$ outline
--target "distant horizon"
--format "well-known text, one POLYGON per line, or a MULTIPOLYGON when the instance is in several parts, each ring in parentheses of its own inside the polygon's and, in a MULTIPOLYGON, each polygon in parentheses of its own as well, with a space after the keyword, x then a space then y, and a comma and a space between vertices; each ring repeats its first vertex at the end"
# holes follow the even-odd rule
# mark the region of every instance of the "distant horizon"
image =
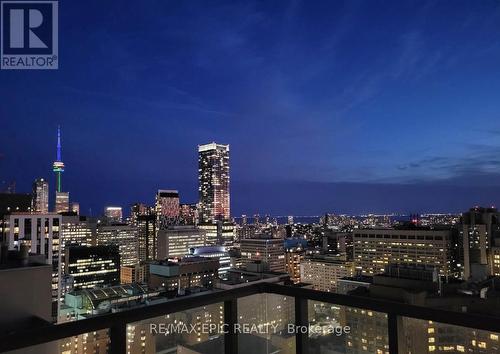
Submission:
MULTIPOLYGON (((500 200, 500 189, 497 185, 487 186, 476 186, 452 185, 446 186, 447 190, 454 191, 451 198, 444 199, 433 193, 435 186, 423 184, 403 184, 393 185, 383 184, 349 183, 345 182, 333 183, 303 182, 285 181, 281 183, 233 182, 237 187, 231 186, 231 199, 237 201, 231 203, 232 217, 239 218, 244 214, 249 218, 258 213, 263 218, 266 214, 275 217, 321 217, 327 213, 337 215, 360 216, 371 214, 376 215, 390 215, 407 216, 413 214, 447 214, 458 215, 475 207, 496 207, 494 200, 500 200), (311 193, 307 198, 309 203, 300 205, 297 209, 308 210, 315 210, 315 205, 331 203, 333 207, 317 208, 315 212, 292 211, 284 206, 292 204, 294 191, 299 190, 307 190, 311 193), (414 199, 415 207, 398 209, 397 205, 405 204, 414 199), (363 206, 381 203, 381 201, 386 201, 380 210, 363 206), (444 204, 454 204, 455 208, 445 209, 444 204), (258 208, 263 205, 269 206, 266 208, 258 208), (289 214, 282 210, 290 210, 289 214), (254 191, 260 191, 257 196, 254 191), (409 198, 404 197, 405 192, 409 198)), ((191 189, 185 183, 157 188, 147 187, 141 190, 146 193, 143 198, 131 198, 114 189, 98 193, 106 202, 92 202, 78 196, 86 188, 76 188, 76 192, 69 190, 71 202, 79 202, 82 215, 95 216, 103 215, 105 207, 112 206, 122 207, 124 215, 129 215, 131 206, 136 203, 142 203, 153 207, 157 189, 179 189, 181 204, 197 204, 196 192, 198 184, 190 184, 191 189), (118 196, 115 200, 111 200, 110 195, 118 196), (88 213, 92 208, 92 215, 88 213)), ((49 205, 54 204, 54 193, 55 175, 53 179, 44 177, 49 183, 49 205)), ((16 193, 31 194, 31 188, 23 188, 16 182, 16 193)), ((67 176, 63 176, 63 181, 67 182, 67 176)))

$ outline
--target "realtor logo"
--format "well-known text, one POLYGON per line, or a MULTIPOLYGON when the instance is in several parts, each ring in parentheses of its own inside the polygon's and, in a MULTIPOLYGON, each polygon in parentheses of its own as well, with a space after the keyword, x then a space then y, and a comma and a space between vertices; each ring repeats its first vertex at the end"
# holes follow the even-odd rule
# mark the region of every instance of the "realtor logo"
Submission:
POLYGON ((58 1, 1 1, 1 69, 58 69, 58 1))

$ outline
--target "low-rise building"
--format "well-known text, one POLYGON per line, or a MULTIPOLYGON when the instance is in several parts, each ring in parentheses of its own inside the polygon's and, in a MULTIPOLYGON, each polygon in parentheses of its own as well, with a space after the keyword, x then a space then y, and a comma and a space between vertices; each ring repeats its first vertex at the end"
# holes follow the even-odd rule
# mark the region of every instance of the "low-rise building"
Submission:
POLYGON ((338 281, 345 277, 352 277, 355 271, 353 261, 345 261, 345 257, 333 255, 320 255, 307 256, 302 262, 300 266, 301 274, 300 279, 302 283, 311 284, 312 288, 316 290, 330 292, 336 292, 338 281))
POLYGON ((219 263, 218 259, 199 257, 186 257, 176 261, 162 261, 154 262, 149 265, 149 278, 148 283, 151 288, 165 288, 166 291, 176 291, 182 295, 185 290, 197 287, 212 288, 215 280, 218 276, 219 263))

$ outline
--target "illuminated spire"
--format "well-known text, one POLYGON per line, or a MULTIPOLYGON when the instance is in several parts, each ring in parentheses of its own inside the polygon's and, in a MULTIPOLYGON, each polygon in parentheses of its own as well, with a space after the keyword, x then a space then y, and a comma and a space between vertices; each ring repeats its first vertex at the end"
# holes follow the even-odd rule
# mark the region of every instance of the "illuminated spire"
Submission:
POLYGON ((62 161, 61 154, 61 133, 60 126, 58 126, 57 141, 57 157, 56 161, 62 161))

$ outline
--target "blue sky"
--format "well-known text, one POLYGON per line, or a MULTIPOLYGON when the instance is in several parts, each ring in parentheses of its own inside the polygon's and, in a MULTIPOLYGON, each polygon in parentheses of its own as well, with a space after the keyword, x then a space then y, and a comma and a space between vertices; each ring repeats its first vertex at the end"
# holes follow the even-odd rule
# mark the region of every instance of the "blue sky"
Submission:
POLYGON ((89 0, 84 2, 60 1, 59 71, 0 71, 0 179, 17 181, 18 191, 28 190, 34 177, 51 178, 50 165, 55 156, 55 130, 60 123, 63 130, 64 187, 85 211, 100 212, 105 204, 127 204, 138 199, 150 203, 157 188, 178 188, 185 202, 196 202, 197 144, 213 141, 231 144, 233 213, 293 213, 411 211, 459 211, 473 204, 495 204, 500 198, 500 5, 498 1, 231 1, 123 1, 119 3, 89 0), (400 193, 402 187, 411 194, 397 201, 385 196, 400 193))

